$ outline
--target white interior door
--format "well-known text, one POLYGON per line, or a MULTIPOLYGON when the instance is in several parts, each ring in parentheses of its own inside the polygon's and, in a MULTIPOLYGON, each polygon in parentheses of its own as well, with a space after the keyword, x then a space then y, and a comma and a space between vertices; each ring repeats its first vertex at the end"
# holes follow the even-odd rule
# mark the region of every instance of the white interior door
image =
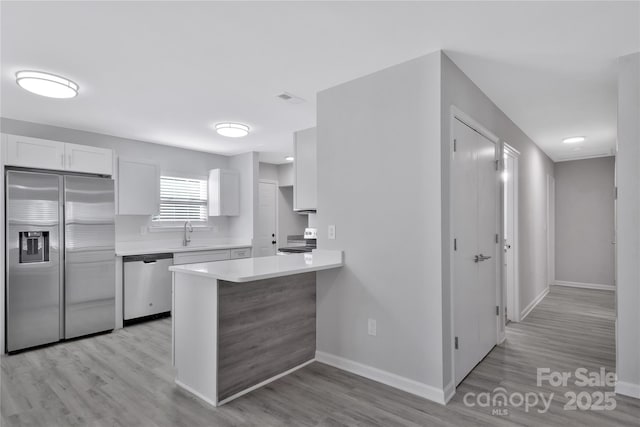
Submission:
POLYGON ((259 184, 259 191, 258 200, 259 204, 258 215, 258 232, 255 241, 256 252, 254 256, 268 256, 276 254, 277 243, 276 239, 277 233, 277 184, 270 182, 261 182, 259 184))
POLYGON ((456 148, 453 161, 453 178, 452 189, 455 248, 454 253, 454 329, 457 345, 455 352, 455 369, 456 386, 483 359, 496 343, 497 337, 496 333, 497 249, 496 235, 498 228, 498 178, 495 165, 496 147, 494 143, 463 123, 456 119, 454 123, 454 135, 456 148))

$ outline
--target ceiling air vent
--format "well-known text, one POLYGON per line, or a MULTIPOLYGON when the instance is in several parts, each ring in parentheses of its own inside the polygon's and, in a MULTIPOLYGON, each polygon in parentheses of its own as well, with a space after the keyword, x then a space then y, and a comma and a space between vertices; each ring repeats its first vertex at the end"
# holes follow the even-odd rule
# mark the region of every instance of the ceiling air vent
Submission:
POLYGON ((292 94, 287 92, 284 92, 278 95, 277 96, 277 97, 286 102, 293 104, 300 104, 304 102, 305 102, 305 100, 292 94))

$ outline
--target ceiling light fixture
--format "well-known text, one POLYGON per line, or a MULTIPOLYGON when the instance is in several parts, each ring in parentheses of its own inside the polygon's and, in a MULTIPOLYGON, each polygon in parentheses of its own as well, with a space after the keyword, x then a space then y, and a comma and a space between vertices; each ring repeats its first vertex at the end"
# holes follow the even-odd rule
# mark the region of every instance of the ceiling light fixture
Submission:
POLYGON ((63 99, 76 97, 79 90, 79 86, 75 82, 60 76, 44 72, 24 70, 16 73, 16 83, 22 88, 32 93, 46 97, 63 99))
POLYGON ((222 136, 235 138, 247 136, 249 133, 249 126, 243 125, 244 124, 225 122, 227 123, 220 123, 215 125, 215 128, 218 134, 222 135, 222 136))
POLYGON ((569 137, 562 140, 562 142, 566 144, 570 144, 583 142, 587 139, 585 137, 581 136, 577 136, 573 137, 569 137))
POLYGON ((293 161, 294 159, 294 157, 292 156, 289 156, 285 157, 285 160, 288 161, 293 161))

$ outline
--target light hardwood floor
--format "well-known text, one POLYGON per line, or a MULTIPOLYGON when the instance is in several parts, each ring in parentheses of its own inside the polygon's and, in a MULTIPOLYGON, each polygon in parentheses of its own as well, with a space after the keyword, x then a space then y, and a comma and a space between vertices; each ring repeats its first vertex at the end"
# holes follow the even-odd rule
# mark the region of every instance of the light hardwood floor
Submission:
POLYGON ((80 425, 103 426, 311 426, 410 426, 525 425, 640 426, 640 400, 616 396, 617 408, 613 411, 564 411, 565 390, 586 391, 573 386, 566 388, 536 387, 536 367, 547 367, 553 370, 572 371, 581 366, 595 371, 602 367, 614 370, 614 296, 612 292, 555 287, 522 323, 508 325, 506 342, 493 350, 463 382, 451 402, 443 406, 319 363, 313 364, 217 409, 212 408, 174 386, 170 357, 170 319, 165 319, 129 327, 114 333, 70 342, 2 358, 1 398, 0 402, 2 426, 67 426, 80 425), (467 407, 463 401, 464 393, 490 391, 500 385, 509 392, 555 392, 555 397, 548 413, 539 415, 534 408, 528 412, 510 407, 508 416, 491 415, 491 408, 467 407))

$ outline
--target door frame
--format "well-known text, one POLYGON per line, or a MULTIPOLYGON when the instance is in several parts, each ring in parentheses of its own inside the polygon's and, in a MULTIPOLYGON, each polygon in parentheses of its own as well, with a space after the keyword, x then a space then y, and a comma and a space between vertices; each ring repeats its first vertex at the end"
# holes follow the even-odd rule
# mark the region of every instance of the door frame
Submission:
MULTIPOLYGON (((275 225, 275 233, 276 237, 274 238, 277 242, 279 239, 279 208, 278 204, 279 192, 279 182, 276 180, 263 179, 259 179, 258 184, 262 183, 271 184, 275 185, 275 225)), ((260 215, 259 211, 260 207, 259 206, 259 200, 258 203, 258 215, 260 215)), ((277 252, 277 243, 276 245, 276 254, 277 252)), ((259 193, 259 188, 258 191, 259 193)))
MULTIPOLYGON (((517 322, 521 321, 520 301, 519 298, 520 292, 519 269, 519 212, 518 208, 519 200, 519 160, 520 152, 505 142, 503 142, 503 154, 513 158, 514 169, 513 174, 513 187, 514 191, 513 204, 514 227, 513 240, 514 246, 513 253, 514 261, 513 265, 514 271, 514 307, 512 307, 513 313, 511 313, 512 321, 517 322)), ((507 286, 506 271, 503 267, 503 281, 502 285, 504 298, 503 301, 503 307, 507 308, 507 286)), ((506 171, 506 165, 503 161, 503 172, 506 171)), ((507 218, 503 218, 503 228, 507 218)), ((502 194, 502 203, 504 203, 504 194, 502 194)), ((505 187, 501 185, 503 192, 505 187)), ((503 205, 503 213, 505 207, 503 205)))
MULTIPOLYGON (((495 160, 502 166, 502 141, 494 134, 456 106, 452 105, 450 109, 449 138, 449 171, 448 218, 449 228, 448 232, 449 252, 449 304, 450 314, 449 318, 451 327, 450 332, 450 349, 451 383, 444 388, 447 395, 451 389, 455 395, 456 383, 455 368, 455 282, 454 247, 453 243, 454 237, 454 213, 452 191, 454 179, 453 161, 454 151, 454 131, 455 123, 457 119, 494 143, 496 147, 495 154, 495 160)), ((494 254, 496 261, 496 272, 495 297, 496 305, 500 307, 500 313, 504 313, 503 296, 503 290, 501 285, 503 281, 503 255, 502 245, 496 243, 494 254)), ((504 167, 499 167, 496 173, 495 184, 497 188, 496 206, 497 212, 495 225, 498 235, 498 241, 503 242, 503 212, 501 176, 504 167)), ((504 328, 505 324, 503 315, 497 315, 496 320, 496 345, 505 340, 504 328)))

